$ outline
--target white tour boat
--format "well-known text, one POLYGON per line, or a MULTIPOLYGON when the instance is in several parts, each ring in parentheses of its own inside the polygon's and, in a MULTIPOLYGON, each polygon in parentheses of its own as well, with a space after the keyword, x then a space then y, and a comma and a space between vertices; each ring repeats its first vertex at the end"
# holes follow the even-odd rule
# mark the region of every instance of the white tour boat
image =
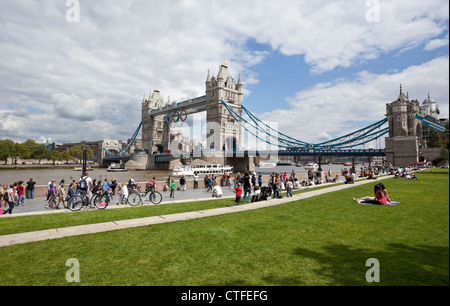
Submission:
POLYGON ((308 171, 310 170, 317 171, 319 167, 318 164, 310 163, 309 163, 305 165, 304 169, 308 171))
POLYGON ((262 162, 257 166, 260 168, 275 168, 277 165, 277 163, 273 162, 262 162))
POLYGON ((223 166, 218 164, 213 164, 209 165, 197 165, 192 167, 190 166, 175 167, 173 170, 172 176, 194 176, 194 173, 196 173, 200 176, 205 175, 222 175, 225 173, 230 175, 233 171, 233 167, 227 165, 223 166))
MULTIPOLYGON (((74 171, 81 171, 84 169, 81 167, 76 167, 75 166, 74 171)), ((88 167, 87 166, 86 171, 92 171, 94 170, 90 167, 88 167)))
POLYGON ((111 164, 107 169, 108 172, 125 172, 129 171, 125 168, 125 164, 121 164, 111 163, 111 164))

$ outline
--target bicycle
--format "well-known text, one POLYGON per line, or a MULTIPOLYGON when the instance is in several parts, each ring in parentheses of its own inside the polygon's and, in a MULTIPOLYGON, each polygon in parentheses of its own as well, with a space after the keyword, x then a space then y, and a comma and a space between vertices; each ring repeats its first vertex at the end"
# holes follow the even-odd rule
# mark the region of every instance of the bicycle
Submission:
POLYGON ((110 195, 107 191, 103 192, 99 190, 96 193, 91 200, 91 203, 95 203, 93 204, 99 209, 105 209, 109 204, 111 200, 111 196, 110 195))
POLYGON ((102 202, 98 200, 99 201, 94 201, 92 200, 96 197, 94 195, 90 200, 87 196, 87 192, 86 191, 82 191, 81 195, 76 195, 72 197, 68 200, 68 206, 71 211, 78 211, 82 209, 83 207, 87 207, 91 208, 91 204, 93 203, 96 208, 99 209, 105 209, 107 206, 107 204, 102 204, 102 202))
POLYGON ((157 204, 161 203, 162 199, 162 194, 157 191, 152 191, 151 189, 147 189, 145 192, 141 192, 140 187, 135 188, 137 189, 131 189, 133 190, 129 191, 129 195, 127 199, 128 204, 132 206, 135 206, 143 204, 143 200, 148 201, 154 203, 152 204, 157 204), (146 199, 148 195, 148 200, 146 200, 146 199))

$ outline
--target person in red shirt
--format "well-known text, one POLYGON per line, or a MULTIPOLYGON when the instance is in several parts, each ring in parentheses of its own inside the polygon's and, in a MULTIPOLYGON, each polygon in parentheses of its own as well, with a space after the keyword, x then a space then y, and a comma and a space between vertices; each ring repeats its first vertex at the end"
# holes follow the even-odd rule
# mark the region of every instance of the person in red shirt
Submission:
POLYGON ((377 184, 374 189, 375 197, 373 198, 369 198, 367 197, 359 199, 353 199, 359 204, 371 204, 382 205, 386 205, 388 201, 387 196, 387 192, 379 185, 381 184, 377 184))
POLYGON ((24 205, 25 196, 24 195, 24 189, 25 189, 23 185, 24 182, 19 180, 17 189, 18 201, 18 206, 21 207, 24 205))
POLYGON ((233 205, 238 206, 240 203, 242 192, 241 184, 239 183, 238 182, 237 186, 234 191, 236 193, 235 204, 233 205))

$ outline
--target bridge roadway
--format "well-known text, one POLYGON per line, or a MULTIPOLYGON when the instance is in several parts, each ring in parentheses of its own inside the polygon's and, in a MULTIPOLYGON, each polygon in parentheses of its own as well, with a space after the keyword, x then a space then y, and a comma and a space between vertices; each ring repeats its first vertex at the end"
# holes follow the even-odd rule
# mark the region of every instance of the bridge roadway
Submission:
MULTIPOLYGON (((345 150, 339 149, 323 150, 319 150, 253 150, 231 151, 222 151, 225 155, 225 157, 253 157, 260 156, 264 157, 273 156, 345 156, 353 157, 360 156, 385 156, 385 149, 351 149, 345 150)), ((192 152, 178 152, 158 154, 155 155, 155 162, 164 162, 182 157, 201 157, 202 154, 208 156, 208 154, 212 155, 220 153, 218 151, 196 151, 192 152)))
POLYGON ((206 111, 206 96, 203 96, 187 100, 182 102, 178 102, 173 105, 169 105, 156 109, 150 111, 149 115, 153 116, 157 116, 164 115, 178 111, 185 110, 188 115, 194 113, 200 112, 202 111, 206 111))

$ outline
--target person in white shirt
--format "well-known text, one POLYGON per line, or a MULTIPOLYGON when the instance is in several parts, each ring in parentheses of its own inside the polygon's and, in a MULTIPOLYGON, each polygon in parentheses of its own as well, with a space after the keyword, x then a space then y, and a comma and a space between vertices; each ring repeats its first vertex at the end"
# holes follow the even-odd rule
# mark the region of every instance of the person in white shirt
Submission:
POLYGON ((199 177, 196 171, 194 174, 194 189, 198 189, 198 181, 199 177))
POLYGON ((119 202, 116 203, 116 205, 123 204, 123 205, 127 204, 128 193, 128 189, 126 184, 123 181, 119 190, 119 202))
POLYGON ((222 198, 221 197, 223 196, 223 193, 221 188, 216 182, 215 184, 212 191, 212 197, 222 198))

